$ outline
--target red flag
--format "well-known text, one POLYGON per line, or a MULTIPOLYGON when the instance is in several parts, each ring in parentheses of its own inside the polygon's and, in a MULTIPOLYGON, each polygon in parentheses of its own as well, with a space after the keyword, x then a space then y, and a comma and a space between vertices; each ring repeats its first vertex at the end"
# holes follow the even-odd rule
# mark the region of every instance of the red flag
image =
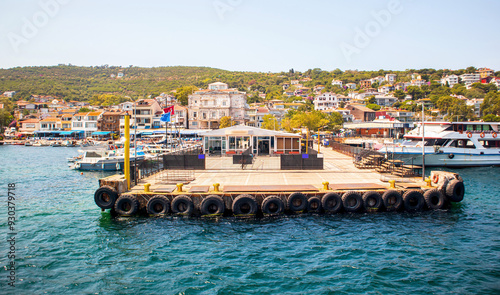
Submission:
POLYGON ((169 106, 171 107, 164 108, 164 113, 171 113, 169 114, 174 115, 174 106, 169 106))

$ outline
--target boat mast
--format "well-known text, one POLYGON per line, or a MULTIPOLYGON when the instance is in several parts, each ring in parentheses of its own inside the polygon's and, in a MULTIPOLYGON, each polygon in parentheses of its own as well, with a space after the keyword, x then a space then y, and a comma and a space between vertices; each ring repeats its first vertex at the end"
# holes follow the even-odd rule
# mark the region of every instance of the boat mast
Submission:
POLYGON ((422 100, 422 129, 421 127, 422 133, 422 180, 425 181, 425 146, 424 127, 424 103, 422 100))

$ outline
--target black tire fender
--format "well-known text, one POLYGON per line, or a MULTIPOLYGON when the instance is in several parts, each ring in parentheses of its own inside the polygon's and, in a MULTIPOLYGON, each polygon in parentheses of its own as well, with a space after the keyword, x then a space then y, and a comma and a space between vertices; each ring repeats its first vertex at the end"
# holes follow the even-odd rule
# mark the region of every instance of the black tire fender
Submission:
POLYGON ((94 195, 94 198, 96 205, 103 209, 110 209, 114 207, 115 203, 118 198, 118 194, 116 190, 113 187, 105 185, 97 189, 94 195))
POLYGON ((232 204, 232 210, 234 215, 239 216, 251 216, 256 214, 258 210, 258 205, 256 199, 252 196, 247 194, 244 194, 237 196, 234 200, 232 204))
POLYGON ((215 195, 209 195, 202 200, 200 205, 200 209, 202 216, 213 215, 221 215, 225 212, 225 207, 223 199, 219 196, 215 195))
POLYGON ((404 193, 403 197, 404 205, 405 209, 410 212, 414 212, 422 210, 425 203, 425 201, 422 192, 419 190, 408 190, 408 191, 404 193))
POLYGON ((382 207, 382 203, 383 205, 382 199, 379 193, 375 191, 366 191, 362 196, 363 203, 365 210, 372 212, 379 211, 382 207))
POLYGON ((401 209, 403 205, 403 200, 401 195, 399 191, 395 190, 387 190, 382 196, 382 200, 387 211, 397 211, 401 209))
POLYGON ((355 212, 360 211, 363 206, 363 202, 362 197, 359 192, 353 191, 347 191, 342 197, 342 203, 345 210, 345 211, 350 212, 355 212))
POLYGON ((149 199, 148 203, 147 204, 147 213, 153 215, 165 215, 169 213, 170 209, 170 202, 167 197, 166 197, 162 195, 156 195, 149 199))
POLYGON ((326 194, 322 197, 322 204, 323 210, 327 213, 331 214, 338 213, 342 208, 342 199, 339 194, 331 192, 326 194))
POLYGON ((450 201, 455 202, 460 202, 463 200, 465 192, 465 188, 463 182, 460 181, 456 179, 453 179, 447 184, 446 189, 446 195, 449 199, 450 201))
POLYGON ((436 210, 441 209, 445 206, 446 202, 446 198, 440 190, 434 188, 434 189, 427 190, 424 194, 424 199, 429 209, 436 210))
POLYGON ((307 202, 307 211, 313 213, 320 213, 322 208, 321 200, 319 197, 315 196, 311 197, 310 197, 307 202))
POLYGON ((117 200, 114 207, 115 211, 118 215, 125 216, 131 216, 137 213, 139 208, 139 203, 136 197, 131 195, 121 195, 117 200))
POLYGON ((194 208, 194 204, 192 200, 189 196, 183 195, 179 195, 174 198, 171 203, 171 207, 172 213, 176 214, 177 215, 181 215, 190 216, 193 212, 194 208))
POLYGON ((284 203, 278 196, 272 195, 265 198, 262 204, 262 212, 266 215, 278 215, 283 213, 284 211, 284 203))
POLYGON ((306 196, 302 193, 296 192, 297 193, 292 193, 287 199, 287 208, 291 211, 296 212, 300 212, 304 211, 307 207, 308 203, 306 196))

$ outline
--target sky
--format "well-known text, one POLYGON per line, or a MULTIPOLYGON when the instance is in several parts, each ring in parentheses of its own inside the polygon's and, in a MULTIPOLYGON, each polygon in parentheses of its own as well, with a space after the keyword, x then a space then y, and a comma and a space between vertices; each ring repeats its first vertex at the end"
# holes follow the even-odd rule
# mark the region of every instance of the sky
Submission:
POLYGON ((330 71, 338 68, 342 70, 398 70, 427 68, 444 69, 460 69, 470 66, 491 68, 498 72, 500 65, 500 41, 498 37, 500 0, 463 1, 459 0, 306 0, 144 0, 140 1, 120 0, 0 0, 0 68, 70 64, 81 66, 95 66, 99 65, 156 67, 163 66, 205 66, 234 71, 274 72, 287 71, 292 68, 299 71, 316 68, 330 71))

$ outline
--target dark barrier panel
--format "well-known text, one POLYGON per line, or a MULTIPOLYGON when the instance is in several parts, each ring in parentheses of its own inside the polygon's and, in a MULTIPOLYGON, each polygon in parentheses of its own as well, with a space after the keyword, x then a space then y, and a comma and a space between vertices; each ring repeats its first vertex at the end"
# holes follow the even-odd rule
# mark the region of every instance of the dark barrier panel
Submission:
POLYGON ((241 164, 243 165, 252 164, 253 160, 253 157, 249 155, 243 154, 241 155, 233 155, 233 164, 241 164))
POLYGON ((305 154, 295 155, 285 154, 280 156, 281 164, 281 170, 323 170, 323 158, 318 158, 318 154, 305 154))
POLYGON ((190 169, 203 170, 205 169, 205 154, 201 154, 197 155, 163 155, 163 161, 165 169, 180 170, 186 170, 190 169))

